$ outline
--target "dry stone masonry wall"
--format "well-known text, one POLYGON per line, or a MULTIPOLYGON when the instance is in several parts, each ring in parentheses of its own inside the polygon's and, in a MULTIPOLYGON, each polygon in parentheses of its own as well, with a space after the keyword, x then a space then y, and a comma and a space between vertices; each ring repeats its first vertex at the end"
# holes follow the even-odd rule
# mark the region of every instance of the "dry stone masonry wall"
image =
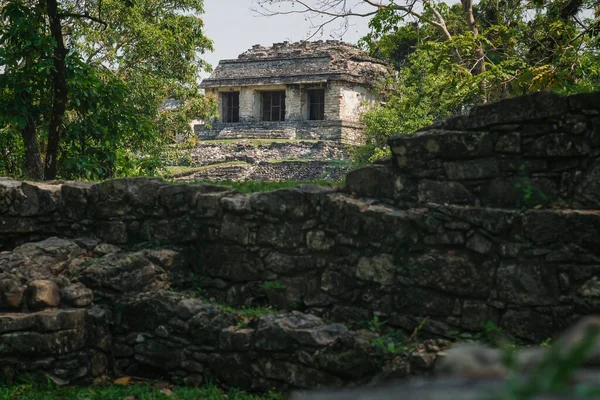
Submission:
POLYGON ((320 180, 341 181, 350 169, 347 147, 339 142, 329 141, 278 141, 270 142, 262 140, 242 140, 236 141, 214 142, 208 141, 199 143, 189 154, 189 164, 193 167, 205 167, 183 172, 173 177, 179 181, 200 181, 204 180, 215 181, 240 181, 245 180, 268 181, 298 180, 303 181, 320 180))
POLYGON ((538 343, 556 334, 581 317, 600 310, 600 216, 596 202, 600 196, 594 175, 599 167, 594 138, 598 133, 600 93, 567 98, 541 94, 475 109, 470 116, 444 121, 417 134, 390 140, 395 160, 350 172, 345 189, 337 190, 311 186, 246 195, 214 185, 167 184, 159 179, 136 178, 94 183, 69 182, 31 183, 0 179, 0 255, 0 358, 4 378, 28 371, 49 374, 58 383, 112 373, 167 377, 176 382, 199 384, 207 375, 228 384, 245 388, 339 386, 432 370, 438 353, 458 331, 476 334, 490 320, 521 341, 538 343), (410 333, 425 320, 421 333, 436 338, 404 356, 370 364, 374 336, 334 323, 343 321, 353 327, 363 326, 376 315, 390 326, 410 333), (553 181, 557 191, 543 190, 554 208, 521 208, 503 191, 492 197, 489 187, 517 177, 526 182, 553 181), (236 307, 269 306, 288 313, 246 319, 218 303, 236 307), (545 165, 544 173, 518 167, 535 161, 545 165), (506 152, 506 137, 519 138, 514 153, 506 152), (201 299, 189 299, 188 290, 199 291, 201 299), (541 152, 537 143, 546 143, 547 154, 541 152))
POLYGON ((431 202, 513 208, 525 204, 546 204, 569 208, 600 209, 600 162, 600 96, 596 93, 562 97, 551 93, 542 92, 531 95, 475 108, 471 114, 442 121, 412 135, 390 139, 394 164, 404 179, 402 183, 404 187, 397 198, 412 202, 431 202))

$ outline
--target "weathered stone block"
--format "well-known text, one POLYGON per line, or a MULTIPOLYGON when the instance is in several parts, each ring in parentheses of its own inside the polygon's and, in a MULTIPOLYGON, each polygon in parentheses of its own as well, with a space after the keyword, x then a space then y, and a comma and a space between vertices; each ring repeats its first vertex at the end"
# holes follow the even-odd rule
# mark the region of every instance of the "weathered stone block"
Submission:
POLYGON ((222 221, 220 234, 222 239, 229 240, 238 243, 242 245, 248 245, 250 238, 250 227, 248 223, 243 219, 237 216, 230 214, 224 214, 222 221))
POLYGON ((92 303, 93 299, 93 292, 84 285, 80 283, 75 283, 61 290, 61 299, 67 304, 71 306, 78 307, 86 307, 92 303))
POLYGON ((362 197, 382 199, 387 199, 404 200, 409 201, 414 199, 416 194, 414 182, 408 178, 398 174, 388 165, 371 165, 358 169, 354 170, 347 174, 345 181, 346 185, 344 189, 347 193, 354 193, 362 197))
POLYGON ((219 344, 219 338, 223 330, 231 326, 237 325, 239 319, 237 316, 215 309, 206 309, 208 310, 198 313, 189 320, 190 328, 190 332, 194 342, 195 343, 201 346, 209 346, 218 348, 219 344))
POLYGON ((505 261, 500 264, 497 275, 497 287, 499 299, 509 304, 526 305, 548 305, 557 304, 559 295, 558 275, 555 269, 552 265, 546 265, 536 260, 529 260, 525 263, 521 263, 505 261))
POLYGON ((519 132, 511 132, 500 136, 497 141, 495 147, 495 151, 501 153, 520 153, 521 149, 521 136, 519 132))
POLYGON ((219 348, 228 351, 248 351, 251 347, 253 343, 254 329, 240 329, 232 326, 225 329, 221 331, 219 338, 219 348))
POLYGON ((18 332, 8 333, 0 336, 0 355, 27 356, 33 356, 37 357, 44 356, 61 356, 83 348, 84 344, 84 333, 80 330, 69 329, 50 333, 26 332, 18 332))
POLYGON ((61 187, 58 185, 52 185, 40 183, 23 182, 21 186, 22 192, 26 198, 21 200, 22 201, 18 204, 19 210, 19 214, 22 216, 44 215, 49 214, 57 210, 61 205, 62 200, 61 195, 61 187))
POLYGON ((98 223, 96 231, 97 236, 102 239, 110 243, 123 244, 128 243, 128 233, 127 224, 122 221, 107 221, 98 223))
POLYGON ((326 232, 322 231, 309 231, 306 235, 306 244, 309 249, 319 251, 325 251, 331 249, 335 244, 334 240, 327 236, 326 232))
POLYGON ((419 183, 418 190, 418 201, 421 203, 434 203, 443 204, 447 203, 452 204, 474 204, 475 196, 463 185, 461 183, 449 181, 443 181, 423 180, 419 183))
POLYGON ((560 157, 570 157, 585 156, 590 153, 590 147, 586 140, 582 138, 570 136, 563 134, 549 134, 536 139, 524 152, 526 156, 551 158, 560 157))
POLYGON ((5 177, 0 177, 0 215, 8 213, 8 211, 12 209, 14 203, 17 198, 24 196, 21 190, 21 182, 16 181, 5 177))
POLYGON ((515 310, 509 309, 503 316, 500 322, 500 327, 507 333, 526 340, 536 343, 540 343, 566 327, 567 324, 564 319, 555 319, 550 316, 535 312, 520 310, 515 310))
POLYGON ((13 277, 7 276, 3 277, 0 274, 0 309, 5 309, 16 310, 20 309, 24 302, 24 298, 25 286, 21 284, 21 282, 13 277))
POLYGON ((488 297, 490 293, 495 266, 492 259, 484 262, 480 259, 470 256, 467 252, 451 250, 446 251, 433 249, 399 264, 396 281, 408 285, 417 285, 421 287, 440 290, 447 293, 468 295, 475 297, 488 297))
POLYGON ((478 159, 480 160, 457 161, 444 163, 444 169, 448 178, 452 180, 466 180, 490 178, 498 175, 499 169, 498 161, 495 159, 478 159))
POLYGON ((468 240, 466 244, 467 248, 481 254, 486 255, 490 253, 494 244, 488 240, 489 239, 478 233, 474 233, 468 240))
POLYGON ((429 290, 411 286, 402 286, 400 290, 394 295, 394 305, 396 313, 410 315, 428 315, 433 317, 438 316, 445 317, 453 314, 455 306, 455 296, 442 293, 435 290, 429 290))
POLYGON ((514 122, 518 123, 527 121, 543 119, 561 115, 568 112, 568 98, 549 92, 538 92, 532 94, 515 98, 507 99, 486 105, 474 108, 464 120, 466 126, 470 129, 477 129, 498 124, 505 124, 514 122))
POLYGON ((442 233, 431 235, 426 236, 423 240, 424 243, 430 245, 460 245, 465 243, 465 235, 460 232, 446 232, 442 233))
POLYGON ((365 281, 377 283, 383 285, 394 285, 394 280, 396 268, 393 257, 388 254, 382 254, 371 258, 363 257, 359 259, 356 274, 357 278, 365 281))
POLYGON ((484 303, 468 300, 463 303, 460 324, 461 328, 474 331, 478 331, 482 329, 484 324, 490 322, 497 323, 498 319, 497 312, 484 303))
POLYGON ((312 270, 316 267, 316 260, 310 255, 306 255, 294 256, 277 252, 270 252, 264 259, 265 268, 276 273, 285 274, 301 272, 312 270))
POLYGON ((585 93, 573 95, 569 97, 569 103, 571 110, 576 111, 591 110, 600 111, 600 92, 594 92, 590 93, 585 93))
POLYGON ((60 306, 60 289, 53 281, 47 280, 38 280, 28 283, 26 295, 28 307, 33 310, 40 310, 48 308, 54 308, 60 306))

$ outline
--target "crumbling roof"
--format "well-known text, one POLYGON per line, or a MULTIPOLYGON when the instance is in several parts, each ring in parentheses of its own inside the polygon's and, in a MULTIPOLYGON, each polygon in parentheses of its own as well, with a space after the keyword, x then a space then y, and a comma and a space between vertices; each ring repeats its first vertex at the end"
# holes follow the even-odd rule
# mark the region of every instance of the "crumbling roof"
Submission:
POLYGON ((209 78, 202 81, 202 87, 236 86, 278 84, 291 84, 325 82, 331 80, 345 81, 370 86, 380 77, 386 74, 387 68, 384 62, 368 56, 357 47, 343 42, 329 40, 323 41, 290 43, 290 42, 277 43, 270 47, 256 45, 233 60, 222 60, 209 78))

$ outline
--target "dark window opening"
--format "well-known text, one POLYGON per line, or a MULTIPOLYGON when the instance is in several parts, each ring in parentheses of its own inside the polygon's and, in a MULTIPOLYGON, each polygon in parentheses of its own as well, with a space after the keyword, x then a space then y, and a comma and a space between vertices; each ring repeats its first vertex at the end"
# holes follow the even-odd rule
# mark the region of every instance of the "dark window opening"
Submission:
POLYGON ((325 91, 322 89, 318 90, 309 90, 308 93, 309 120, 324 120, 325 102, 325 91))
POLYGON ((285 121, 285 91, 278 91, 274 92, 262 92, 262 117, 263 121, 285 121))
POLYGON ((239 92, 227 92, 222 94, 223 122, 228 122, 230 123, 235 122, 239 122, 239 92))

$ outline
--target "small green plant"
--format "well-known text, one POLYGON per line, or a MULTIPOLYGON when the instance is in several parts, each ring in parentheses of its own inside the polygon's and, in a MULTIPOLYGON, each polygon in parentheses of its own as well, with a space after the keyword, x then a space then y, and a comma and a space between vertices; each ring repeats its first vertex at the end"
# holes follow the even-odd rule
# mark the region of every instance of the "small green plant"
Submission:
POLYGON ((374 316, 372 320, 368 322, 368 327, 370 331, 375 332, 380 332, 382 327, 386 324, 386 321, 380 321, 378 316, 374 316))
POLYGON ((265 307, 247 307, 245 306, 240 309, 235 308, 228 305, 223 304, 219 304, 218 307, 222 310, 234 314, 240 318, 240 320, 237 326, 241 328, 246 327, 253 320, 258 318, 263 315, 272 314, 278 315, 279 313, 275 310, 269 306, 265 307))
MULTIPOLYGON (((429 318, 424 318, 413 331, 411 335, 407 337, 400 330, 389 329, 371 342, 371 346, 375 349, 376 353, 386 355, 390 355, 406 353, 412 350, 417 343, 418 339, 417 337, 419 333, 426 324, 429 318)), ((374 317, 372 321, 369 324, 369 329, 374 332, 379 333, 385 322, 379 321, 378 317, 374 317)))
POLYGON ((285 288, 285 287, 280 281, 276 280, 274 281, 268 281, 263 283, 262 286, 265 290, 280 290, 285 288))
POLYGON ((495 344, 499 336, 503 334, 502 329, 496 325, 493 321, 487 321, 481 325, 483 330, 475 335, 475 340, 488 344, 495 344))
POLYGON ((381 354, 397 354, 406 352, 406 347, 404 343, 395 341, 391 338, 387 336, 382 336, 384 337, 379 337, 375 339, 371 342, 371 346, 378 352, 381 354))

